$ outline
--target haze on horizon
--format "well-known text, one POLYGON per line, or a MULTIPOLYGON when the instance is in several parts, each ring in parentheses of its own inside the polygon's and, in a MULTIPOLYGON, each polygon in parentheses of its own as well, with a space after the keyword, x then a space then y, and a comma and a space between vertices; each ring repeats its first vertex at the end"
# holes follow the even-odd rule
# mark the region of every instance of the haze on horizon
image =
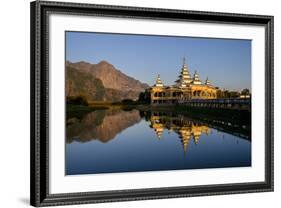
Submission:
POLYGON ((204 82, 207 76, 213 85, 223 89, 240 91, 245 88, 251 89, 251 40, 221 39, 182 37, 139 35, 118 34, 85 32, 66 32, 66 60, 73 62, 84 61, 95 64, 103 60, 105 60, 113 65, 125 74, 150 85, 154 84, 157 76, 159 73, 164 85, 173 85, 179 74, 183 63, 183 57, 185 57, 192 77, 195 70, 199 73, 201 81, 204 82))

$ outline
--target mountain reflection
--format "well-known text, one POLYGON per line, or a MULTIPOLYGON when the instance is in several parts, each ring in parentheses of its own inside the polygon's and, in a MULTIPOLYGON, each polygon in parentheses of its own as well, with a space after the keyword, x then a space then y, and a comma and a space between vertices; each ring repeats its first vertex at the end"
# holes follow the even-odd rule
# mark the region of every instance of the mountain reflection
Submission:
POLYGON ((115 136, 119 133, 125 129, 141 121, 141 117, 138 110, 125 111, 117 110, 98 110, 87 114, 80 120, 74 117, 67 120, 68 125, 67 126, 67 132, 66 130, 67 138, 67 142, 70 143, 74 140, 81 142, 86 142, 95 139, 105 143, 116 137, 115 136))

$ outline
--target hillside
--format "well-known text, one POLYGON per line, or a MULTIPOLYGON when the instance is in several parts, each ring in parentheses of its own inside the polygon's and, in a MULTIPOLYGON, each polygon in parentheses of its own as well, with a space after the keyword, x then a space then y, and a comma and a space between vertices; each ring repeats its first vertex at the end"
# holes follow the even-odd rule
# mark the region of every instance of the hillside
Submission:
POLYGON ((143 92, 149 86, 133 78, 128 76, 117 69, 111 64, 105 61, 102 61, 97 64, 92 64, 85 62, 81 62, 73 63, 66 61, 66 96, 79 96, 81 95, 85 97, 90 101, 120 101, 123 99, 137 99, 140 92, 143 92))

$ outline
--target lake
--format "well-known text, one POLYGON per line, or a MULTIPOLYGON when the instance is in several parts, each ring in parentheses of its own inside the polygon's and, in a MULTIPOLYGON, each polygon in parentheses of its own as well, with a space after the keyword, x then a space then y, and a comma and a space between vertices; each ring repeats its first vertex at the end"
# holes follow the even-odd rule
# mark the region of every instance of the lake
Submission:
POLYGON ((251 139, 250 134, 243 131, 244 126, 227 122, 208 122, 195 119, 189 116, 178 113, 150 111, 142 111, 134 109, 128 111, 118 109, 114 110, 98 110, 84 114, 78 117, 67 118, 66 133, 66 175, 86 174, 109 173, 141 171, 177 170, 184 169, 218 168, 235 167, 244 167, 251 166, 251 139))

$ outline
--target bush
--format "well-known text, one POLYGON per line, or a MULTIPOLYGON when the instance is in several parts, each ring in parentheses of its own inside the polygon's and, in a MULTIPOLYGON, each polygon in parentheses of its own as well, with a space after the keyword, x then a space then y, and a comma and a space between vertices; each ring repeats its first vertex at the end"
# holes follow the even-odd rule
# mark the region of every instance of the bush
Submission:
POLYGON ((129 105, 133 105, 134 103, 134 101, 130 99, 123 99, 122 102, 122 104, 129 105))
POLYGON ((139 95, 138 102, 141 103, 146 104, 150 104, 151 102, 151 98, 150 100, 151 97, 150 92, 147 90, 144 91, 146 92, 141 92, 139 95))
POLYGON ((86 97, 82 96, 74 96, 72 97, 67 97, 67 104, 80 105, 86 105, 86 106, 88 105, 88 101, 87 101, 86 97))

